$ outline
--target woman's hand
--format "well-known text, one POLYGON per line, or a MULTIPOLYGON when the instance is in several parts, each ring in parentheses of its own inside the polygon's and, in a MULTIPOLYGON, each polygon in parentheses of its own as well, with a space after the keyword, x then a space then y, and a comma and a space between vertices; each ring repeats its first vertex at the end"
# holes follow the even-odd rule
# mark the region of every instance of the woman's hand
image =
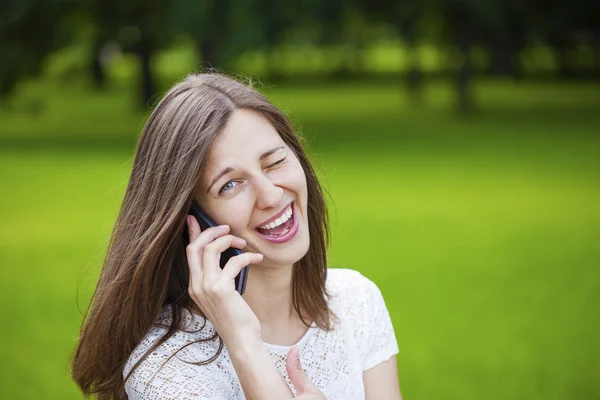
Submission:
POLYGON ((245 247, 246 243, 243 239, 228 234, 230 228, 226 225, 212 227, 202 231, 196 219, 188 214, 187 220, 190 243, 186 248, 186 252, 190 273, 188 292, 190 296, 207 318, 214 326, 227 345, 233 345, 241 341, 261 340, 261 326, 259 320, 245 301, 235 289, 234 279, 246 265, 259 263, 263 258, 262 254, 252 253, 244 253, 231 258, 222 270, 219 265, 221 253, 231 247, 241 249, 245 247))
POLYGON ((322 392, 315 386, 310 381, 300 363, 299 356, 299 351, 296 345, 289 351, 286 363, 286 368, 288 375, 296 390, 297 399, 308 400, 326 400, 326 398, 322 392))

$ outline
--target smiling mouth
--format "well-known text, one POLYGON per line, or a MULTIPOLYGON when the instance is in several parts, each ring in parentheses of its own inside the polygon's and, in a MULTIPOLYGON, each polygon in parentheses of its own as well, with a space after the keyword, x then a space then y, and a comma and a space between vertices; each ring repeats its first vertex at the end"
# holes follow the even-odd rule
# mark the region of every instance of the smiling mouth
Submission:
POLYGON ((262 235, 271 238, 278 238, 283 237, 288 234, 294 225, 294 212, 293 201, 288 207, 276 220, 255 229, 262 235))

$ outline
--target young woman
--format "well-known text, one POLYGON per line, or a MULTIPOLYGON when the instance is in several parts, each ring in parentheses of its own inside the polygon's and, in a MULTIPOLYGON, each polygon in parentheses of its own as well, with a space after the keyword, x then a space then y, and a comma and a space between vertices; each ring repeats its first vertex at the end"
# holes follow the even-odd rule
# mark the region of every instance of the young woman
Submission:
POLYGON ((326 254, 329 233, 326 206, 318 179, 286 116, 255 89, 220 74, 194 74, 172 88, 153 110, 140 137, 129 182, 98 283, 72 361, 72 377, 86 395, 95 394, 101 399, 184 399, 288 399, 297 396, 304 399, 400 399, 395 353, 399 352, 390 318, 378 287, 355 270, 327 269, 326 254), (193 200, 221 226, 201 230, 198 221, 187 213, 193 200), (234 279, 246 265, 250 265, 246 289, 242 297, 235 289, 234 279), (242 254, 230 259, 222 270, 219 265, 220 254, 230 247, 244 249, 242 254), (187 230, 189 245, 183 234, 187 230))

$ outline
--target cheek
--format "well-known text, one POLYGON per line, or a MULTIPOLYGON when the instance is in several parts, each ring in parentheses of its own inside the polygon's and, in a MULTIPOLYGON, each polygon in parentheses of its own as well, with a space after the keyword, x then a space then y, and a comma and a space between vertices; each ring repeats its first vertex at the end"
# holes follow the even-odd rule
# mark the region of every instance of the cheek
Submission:
POLYGON ((308 194, 308 191, 306 177, 303 172, 299 174, 298 181, 298 186, 299 190, 298 191, 302 200, 302 201, 306 203, 308 194))
POLYGON ((302 193, 307 192, 307 183, 305 174, 303 169, 299 162, 297 159, 294 166, 290 174, 290 179, 289 183, 297 192, 302 193))
POLYGON ((219 205, 218 210, 215 210, 215 215, 219 216, 218 223, 229 225, 233 234, 238 234, 244 231, 247 227, 251 218, 252 209, 251 208, 252 201, 244 195, 238 195, 236 198, 225 202, 219 205))

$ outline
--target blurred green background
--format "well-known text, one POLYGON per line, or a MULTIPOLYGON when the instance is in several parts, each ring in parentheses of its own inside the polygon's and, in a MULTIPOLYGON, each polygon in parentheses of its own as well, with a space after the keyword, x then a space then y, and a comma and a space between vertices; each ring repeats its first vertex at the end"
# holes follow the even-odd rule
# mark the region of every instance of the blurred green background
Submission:
POLYGON ((81 313, 91 297, 128 178, 136 140, 151 107, 165 90, 188 73, 210 65, 251 79, 290 116, 309 144, 309 152, 329 196, 333 237, 329 266, 357 269, 378 284, 393 320, 400 349, 397 366, 405 399, 600 399, 600 59, 600 23, 590 1, 552 2, 551 7, 533 2, 499 1, 397 2, 311 1, 294 4, 243 1, 102 2, 86 1, 9 1, 0 18, 0 40, 5 58, 0 67, 0 178, 4 188, 0 197, 0 297, 5 328, 0 331, 0 399, 75 399, 83 397, 69 377, 68 361, 78 335, 81 313))

